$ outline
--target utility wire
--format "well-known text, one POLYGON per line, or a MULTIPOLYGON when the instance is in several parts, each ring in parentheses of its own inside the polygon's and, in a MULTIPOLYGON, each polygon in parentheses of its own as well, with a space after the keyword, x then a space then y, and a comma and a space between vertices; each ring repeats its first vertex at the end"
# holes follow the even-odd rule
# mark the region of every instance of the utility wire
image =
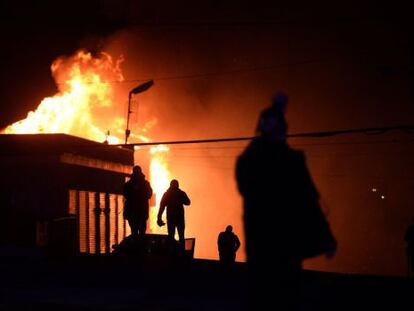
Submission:
MULTIPOLYGON (((333 141, 329 142, 307 143, 291 143, 291 146, 298 147, 336 146, 339 145, 361 145, 384 144, 390 144, 409 143, 413 143, 414 139, 403 140, 395 139, 390 139, 386 140, 380 140, 358 141, 335 142, 333 141)), ((201 147, 179 148, 175 148, 170 151, 174 152, 180 151, 187 152, 185 151, 214 150, 222 151, 227 150, 235 150, 237 151, 241 149, 245 148, 245 144, 230 146, 211 146, 201 147)), ((149 147, 144 150, 148 150, 150 146, 149 147)))
MULTIPOLYGON (((414 125, 402 125, 398 126, 387 127, 367 128, 361 128, 330 131, 313 132, 305 133, 290 134, 286 135, 286 138, 297 138, 304 137, 317 138, 349 134, 361 133, 375 135, 397 130, 406 131, 414 130, 414 125)), ((206 139, 192 140, 170 141, 148 142, 121 144, 115 145, 128 148, 132 148, 135 146, 167 145, 186 144, 214 143, 228 142, 235 141, 245 141, 252 140, 258 136, 251 136, 249 137, 234 137, 226 138, 206 139)))

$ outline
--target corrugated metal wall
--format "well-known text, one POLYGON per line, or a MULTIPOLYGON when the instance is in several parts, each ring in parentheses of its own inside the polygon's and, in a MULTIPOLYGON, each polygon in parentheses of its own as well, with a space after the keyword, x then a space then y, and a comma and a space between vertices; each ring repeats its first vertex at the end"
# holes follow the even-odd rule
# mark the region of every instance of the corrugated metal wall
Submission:
POLYGON ((123 216, 123 199, 122 195, 116 194, 95 192, 74 190, 69 190, 68 201, 69 214, 77 216, 79 244, 79 253, 99 254, 110 253, 113 245, 121 242, 126 236, 130 234, 130 231, 123 216))

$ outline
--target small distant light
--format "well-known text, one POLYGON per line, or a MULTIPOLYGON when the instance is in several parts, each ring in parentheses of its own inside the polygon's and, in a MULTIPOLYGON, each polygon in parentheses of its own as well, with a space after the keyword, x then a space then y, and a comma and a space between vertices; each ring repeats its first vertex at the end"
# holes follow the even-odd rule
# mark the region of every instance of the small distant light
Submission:
POLYGON ((381 199, 385 199, 385 196, 383 195, 381 195, 381 199))
POLYGON ((372 192, 377 192, 377 188, 372 188, 372 192))

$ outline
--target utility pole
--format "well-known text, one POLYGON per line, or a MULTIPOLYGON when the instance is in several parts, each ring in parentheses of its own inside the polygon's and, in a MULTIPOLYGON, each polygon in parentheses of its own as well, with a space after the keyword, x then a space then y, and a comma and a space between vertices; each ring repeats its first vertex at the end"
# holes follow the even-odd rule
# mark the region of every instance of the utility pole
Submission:
POLYGON ((154 83, 153 79, 148 81, 136 87, 129 92, 128 101, 128 106, 127 117, 125 135, 125 144, 127 144, 131 131, 130 132, 129 125, 130 113, 132 113, 131 108, 131 99, 133 94, 136 94, 141 93, 149 89, 154 83))

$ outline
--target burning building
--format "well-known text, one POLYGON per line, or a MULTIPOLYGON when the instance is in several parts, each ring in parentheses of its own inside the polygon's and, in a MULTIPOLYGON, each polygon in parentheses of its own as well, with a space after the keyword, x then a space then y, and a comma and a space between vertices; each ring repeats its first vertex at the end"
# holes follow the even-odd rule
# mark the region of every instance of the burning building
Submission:
POLYGON ((84 253, 109 253, 113 244, 118 244, 128 233, 129 228, 122 215, 122 188, 126 177, 131 171, 133 163, 133 150, 103 144, 64 134, 30 134, 26 135, 0 135, 0 165, 2 173, 0 178, 1 204, 1 244, 28 246, 47 244, 59 250, 84 253))
MULTIPOLYGON (((146 118, 144 122, 125 124, 123 108, 125 101, 123 87, 118 83, 124 80, 120 67, 123 58, 114 59, 106 52, 94 54, 81 50, 70 56, 60 57, 53 62, 51 69, 58 91, 55 95, 44 98, 36 109, 28 113, 26 118, 16 122, 0 130, 1 136, 0 142, 3 171, 7 173, 1 183, 2 191, 2 206, 11 214, 7 217, 15 221, 4 228, 4 236, 26 244, 34 244, 33 228, 37 223, 38 243, 44 243, 45 222, 49 224, 49 243, 73 245, 80 253, 108 253, 111 249, 111 245, 119 243, 128 233, 129 228, 122 217, 122 186, 134 163, 134 151, 100 143, 105 140, 110 144, 121 144, 125 134, 125 125, 131 142, 150 142, 149 131, 157 122, 157 116, 146 118), (65 226, 79 235, 73 242, 61 243, 57 238, 65 226)), ((135 162, 140 164, 148 174, 154 194, 151 204, 148 231, 154 234, 165 234, 167 229, 156 226, 156 213, 162 195, 166 190, 171 179, 167 158, 169 151, 168 146, 158 145, 149 149, 137 148, 135 162)), ((134 88, 129 94, 128 107, 132 102, 131 94, 137 94, 142 88, 134 88)), ((128 119, 132 111, 128 108, 128 119)))

